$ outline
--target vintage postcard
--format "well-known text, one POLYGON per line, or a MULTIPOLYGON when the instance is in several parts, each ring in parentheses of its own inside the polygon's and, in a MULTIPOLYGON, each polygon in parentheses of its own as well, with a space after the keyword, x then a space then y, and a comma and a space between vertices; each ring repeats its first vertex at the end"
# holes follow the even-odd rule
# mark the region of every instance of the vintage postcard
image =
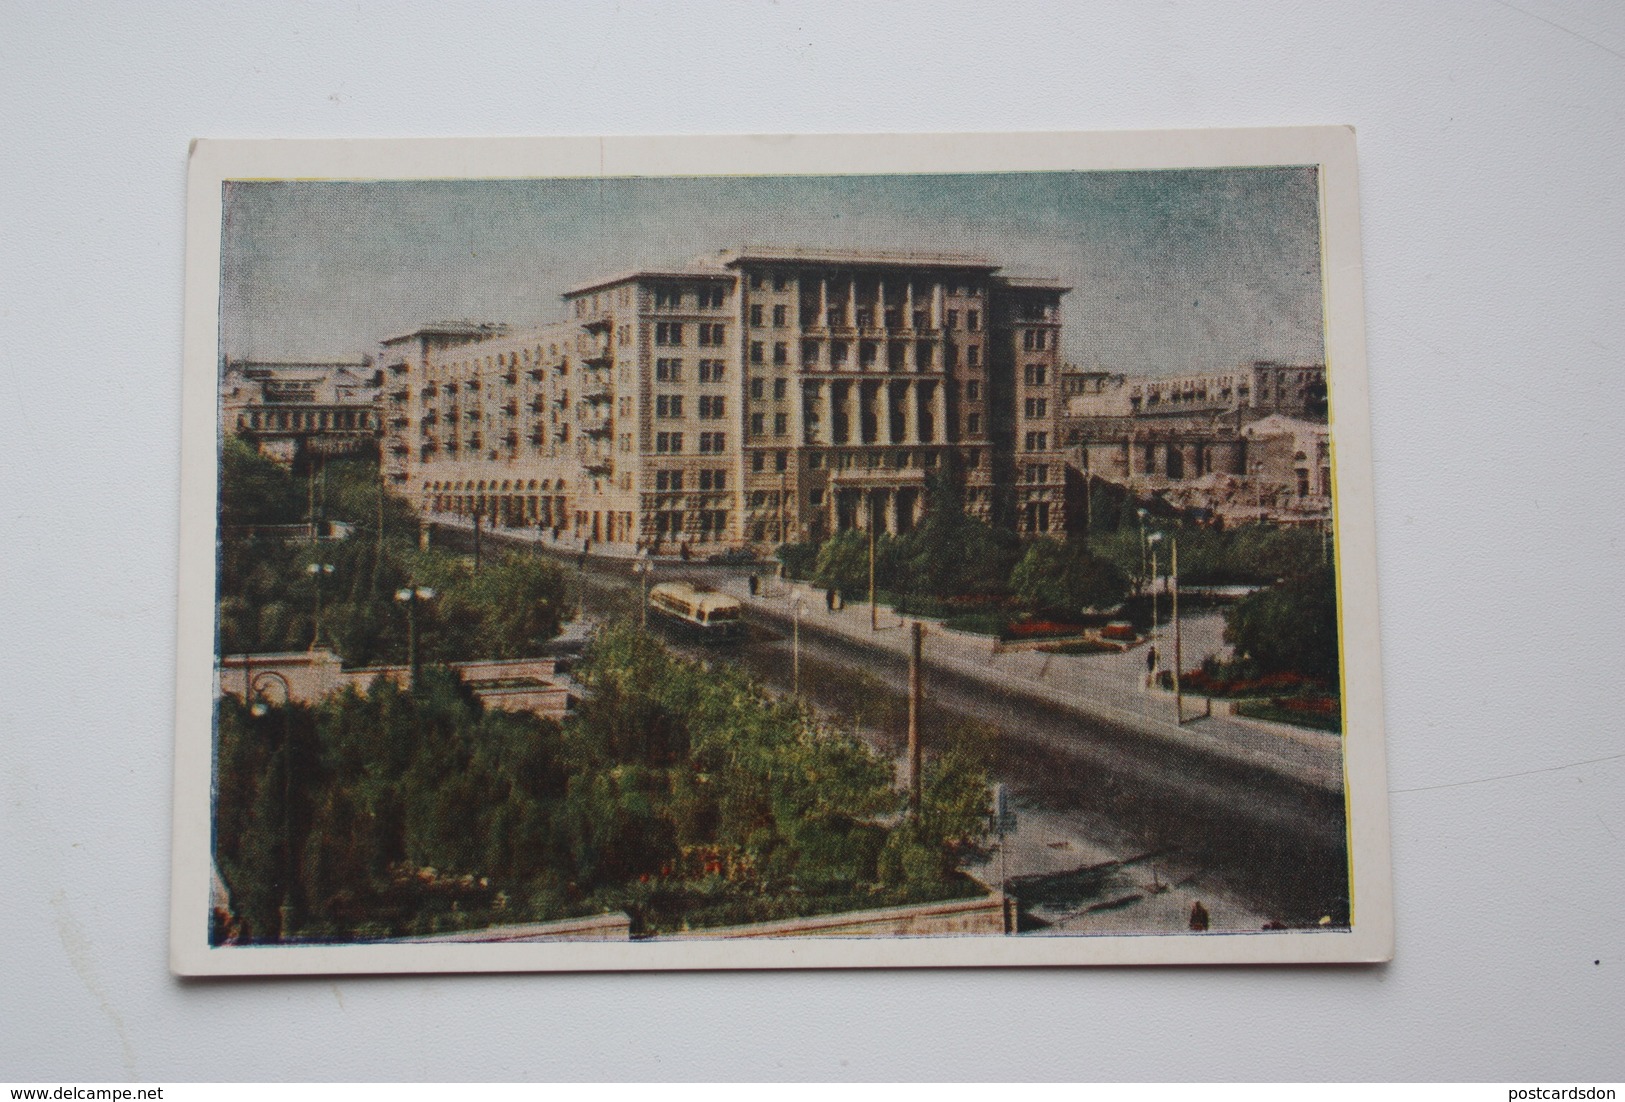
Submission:
POLYGON ((195 143, 190 168, 172 967, 183 974, 1384 960, 1392 939, 1354 140, 1346 128, 1153 133, 195 143))

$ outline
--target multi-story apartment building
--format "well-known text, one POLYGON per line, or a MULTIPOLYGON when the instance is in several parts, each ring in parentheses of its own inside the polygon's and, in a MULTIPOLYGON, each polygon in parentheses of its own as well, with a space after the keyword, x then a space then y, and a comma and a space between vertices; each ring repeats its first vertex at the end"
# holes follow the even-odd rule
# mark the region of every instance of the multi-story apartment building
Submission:
POLYGON ((1029 533, 1060 532, 1065 524, 1059 302, 1067 288, 1048 280, 1010 278, 985 259, 941 254, 750 248, 719 252, 681 269, 632 271, 564 291, 567 320, 530 331, 471 324, 429 326, 383 342, 388 476, 425 511, 478 515, 497 525, 539 527, 578 538, 671 550, 683 543, 730 547, 815 539, 852 527, 908 531, 924 513, 927 485, 952 486, 970 512, 1029 533))

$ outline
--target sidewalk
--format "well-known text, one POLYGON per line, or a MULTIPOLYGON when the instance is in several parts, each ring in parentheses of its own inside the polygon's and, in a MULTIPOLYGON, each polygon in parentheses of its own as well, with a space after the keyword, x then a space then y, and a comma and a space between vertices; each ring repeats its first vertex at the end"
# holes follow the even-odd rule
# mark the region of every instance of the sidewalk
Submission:
MULTIPOLYGON (((924 618, 923 658, 926 665, 1003 690, 1010 690, 1079 711, 1174 746, 1274 772, 1327 791, 1343 790, 1342 740, 1338 735, 1263 721, 1218 715, 1203 718, 1204 698, 1188 695, 1184 702, 1186 723, 1176 723, 1174 693, 1146 687, 1146 652, 1143 645, 1115 654, 1069 656, 1000 649, 995 639, 947 629, 924 618)), ((785 621, 793 617, 795 599, 803 601, 802 628, 821 631, 906 658, 911 617, 901 617, 884 604, 877 609, 878 630, 872 630, 868 603, 855 603, 834 612, 827 608, 824 591, 807 584, 782 581, 763 573, 760 595, 751 597, 747 578, 717 579, 714 584, 761 613, 785 621)), ((1195 668, 1204 656, 1222 650, 1223 615, 1210 611, 1182 619, 1182 657, 1185 668, 1195 668)), ((1172 663, 1172 627, 1162 625, 1157 643, 1165 668, 1172 663)))

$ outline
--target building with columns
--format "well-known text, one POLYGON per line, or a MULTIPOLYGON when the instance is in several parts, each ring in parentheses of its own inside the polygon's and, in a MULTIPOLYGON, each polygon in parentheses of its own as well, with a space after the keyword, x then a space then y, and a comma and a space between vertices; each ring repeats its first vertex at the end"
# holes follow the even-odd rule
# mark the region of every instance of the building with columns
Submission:
POLYGON ((1158 495, 1181 507, 1206 509, 1227 518, 1298 522, 1322 518, 1330 509, 1331 470, 1325 366, 1260 361, 1225 370, 1180 376, 1136 376, 1068 368, 1063 378, 1063 433, 1077 497, 1079 475, 1123 485, 1136 495, 1158 495))
POLYGON ((630 270, 565 290, 565 319, 533 330, 469 323, 431 325, 382 341, 386 476, 424 511, 478 516, 491 525, 545 529, 566 538, 676 550, 681 544, 708 551, 824 538, 837 531, 874 525, 903 533, 920 521, 928 483, 954 486, 969 512, 1031 535, 1065 530, 1065 449, 1061 439, 1060 298, 1068 289, 1051 280, 1012 278, 978 256, 745 247, 708 255, 683 268, 630 270))
POLYGON ((262 453, 284 464, 304 463, 308 459, 369 452, 376 448, 381 428, 378 415, 379 379, 370 360, 335 362, 273 362, 242 360, 228 361, 223 367, 220 389, 221 425, 227 430, 254 444, 262 453))

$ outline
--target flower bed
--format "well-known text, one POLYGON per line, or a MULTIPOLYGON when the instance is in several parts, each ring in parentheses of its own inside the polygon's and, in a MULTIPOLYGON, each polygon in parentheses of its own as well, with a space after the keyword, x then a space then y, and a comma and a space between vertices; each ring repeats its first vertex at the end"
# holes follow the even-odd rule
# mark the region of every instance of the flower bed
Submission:
POLYGON ((1221 670, 1217 672, 1205 667, 1180 673, 1182 685, 1191 691, 1217 697, 1246 697, 1270 694, 1275 695, 1298 694, 1325 687, 1316 680, 1300 674, 1283 672, 1253 677, 1230 677, 1221 670))
POLYGON ((1004 633, 1006 638, 1013 640, 1022 640, 1055 637, 1075 636, 1081 634, 1084 629, 1079 625, 1046 620, 1025 620, 1010 623, 1004 633))

